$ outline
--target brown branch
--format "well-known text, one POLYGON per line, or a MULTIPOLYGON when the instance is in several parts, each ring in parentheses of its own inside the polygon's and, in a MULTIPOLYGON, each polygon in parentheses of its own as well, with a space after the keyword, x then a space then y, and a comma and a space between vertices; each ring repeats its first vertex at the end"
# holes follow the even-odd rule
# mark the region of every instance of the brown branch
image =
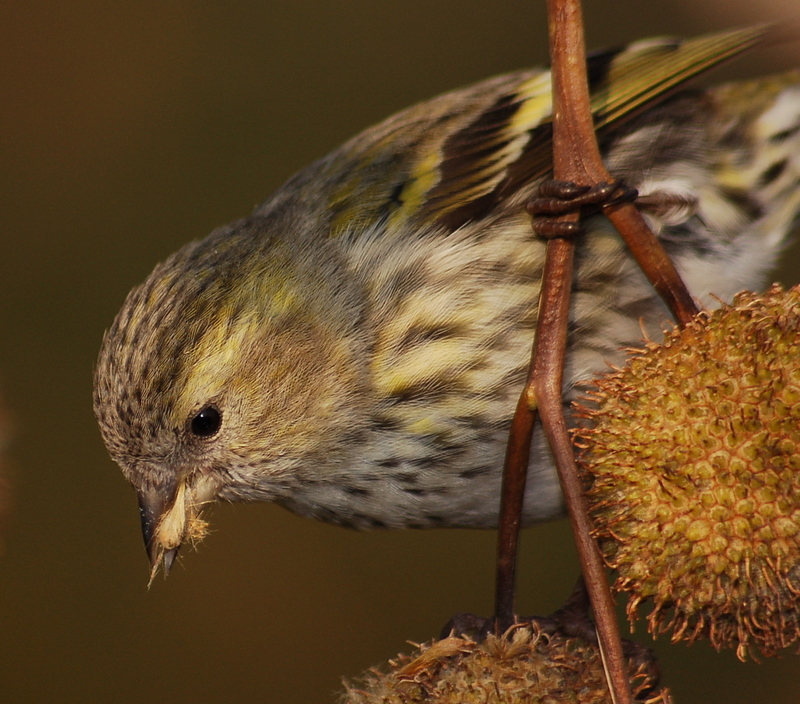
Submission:
MULTIPOLYGON (((580 3, 576 0, 548 0, 548 10, 554 90, 554 178, 586 185, 594 185, 615 180, 603 163, 595 136, 589 97, 580 3), (580 25, 577 34, 567 29, 574 23, 580 25), (563 30, 564 38, 560 41, 558 36, 563 30)), ((684 325, 697 313, 698 309, 666 252, 633 203, 621 203, 604 207, 603 211, 618 231, 634 257, 651 283, 670 309, 679 324, 684 325)))
MULTIPOLYGON (((495 614, 497 630, 505 630, 514 620, 514 585, 519 532, 533 427, 538 413, 553 453, 597 624, 599 640, 605 659, 613 701, 624 704, 632 701, 614 606, 602 558, 591 536, 591 528, 562 405, 564 358, 566 350, 574 244, 571 236, 548 241, 534 348, 526 386, 515 410, 505 459, 499 527, 495 614)), ((553 73, 554 179, 590 187, 615 181, 604 166, 596 141, 589 97, 580 0, 547 0, 553 73)), ((687 323, 698 310, 664 249, 632 203, 609 202, 602 210, 616 227, 637 262, 681 325, 687 323)), ((577 226, 580 212, 550 218, 550 232, 568 235, 577 226)))
MULTIPOLYGON (((555 459, 582 569, 597 625, 599 645, 603 654, 612 701, 618 704, 631 704, 632 700, 626 664, 614 604, 601 554, 591 534, 591 525, 563 410, 562 397, 564 360, 566 348, 574 239, 548 241, 546 263, 537 327, 531 388, 528 392, 529 399, 539 410, 545 432, 555 459), (552 281, 547 272, 550 261, 560 281, 552 281)), ((595 136, 589 97, 583 27, 580 0, 548 0, 549 33, 551 52, 554 110, 553 119, 554 179, 588 185, 613 180, 603 164, 595 136)), ((616 212, 631 208, 638 215, 633 204, 617 208, 616 212)), ((577 221, 580 213, 562 217, 577 221)), ((673 288, 667 284, 664 289, 669 292, 673 288)))
MULTIPOLYGON (((513 619, 514 580, 518 538, 532 431, 537 409, 553 453, 595 619, 613 702, 630 704, 632 700, 624 655, 614 606, 602 557, 591 535, 591 526, 563 410, 562 394, 574 252, 574 238, 566 237, 548 241, 533 356, 527 383, 515 413, 506 456, 499 529, 496 616, 498 629, 505 629, 513 619)), ((596 141, 589 97, 580 0, 548 0, 549 30, 552 62, 554 179, 590 186, 613 181, 602 161, 596 141)), ((655 287, 681 322, 686 322, 697 310, 667 255, 632 204, 616 204, 603 210, 624 231, 623 237, 655 287)), ((579 211, 557 217, 565 233, 579 222, 579 211)))
MULTIPOLYGON (((526 394, 522 393, 519 398, 512 421, 506 451, 501 492, 501 507, 498 528, 498 539, 495 596, 495 628, 497 633, 505 633, 515 620, 514 607, 516 568, 521 517, 523 508, 532 434, 536 418, 536 411, 530 407, 526 394)), ((531 385, 533 367, 531 363, 525 389, 531 385)))

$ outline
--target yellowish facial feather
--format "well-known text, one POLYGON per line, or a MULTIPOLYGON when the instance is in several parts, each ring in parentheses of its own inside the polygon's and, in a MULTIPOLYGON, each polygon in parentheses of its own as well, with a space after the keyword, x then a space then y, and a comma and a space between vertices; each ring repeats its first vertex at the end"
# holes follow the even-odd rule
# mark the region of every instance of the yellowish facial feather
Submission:
MULTIPOLYGON (((182 418, 194 410, 197 403, 204 403, 219 393, 228 383, 229 376, 239 363, 244 348, 257 336, 260 327, 258 317, 253 314, 238 318, 235 327, 231 329, 226 325, 212 325, 192 352, 192 360, 184 367, 187 375, 181 387, 183 391, 181 399, 182 403, 177 404, 176 411, 182 418)), ((221 312, 224 317, 225 310, 221 312)))

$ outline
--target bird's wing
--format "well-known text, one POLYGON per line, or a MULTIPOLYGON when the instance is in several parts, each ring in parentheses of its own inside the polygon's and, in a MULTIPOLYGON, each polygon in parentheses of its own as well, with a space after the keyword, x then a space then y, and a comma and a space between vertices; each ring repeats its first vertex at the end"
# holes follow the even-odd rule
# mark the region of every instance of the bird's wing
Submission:
MULTIPOLYGON (((332 236, 382 222, 417 221, 454 229, 486 213, 521 188, 551 171, 552 100, 549 70, 535 70, 501 76, 412 107, 357 136, 317 165, 316 187, 323 183, 332 236)), ((589 56, 588 67, 592 108, 598 133, 604 134, 662 100, 688 80, 760 42, 768 30, 761 26, 719 33, 689 40, 651 39, 589 56)))

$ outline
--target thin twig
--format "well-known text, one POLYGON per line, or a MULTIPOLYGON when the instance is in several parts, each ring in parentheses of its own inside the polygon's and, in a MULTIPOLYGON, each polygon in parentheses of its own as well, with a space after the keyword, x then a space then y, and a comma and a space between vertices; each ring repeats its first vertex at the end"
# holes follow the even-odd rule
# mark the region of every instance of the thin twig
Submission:
MULTIPOLYGON (((522 393, 519 398, 513 418, 506 451, 501 492, 501 508, 498 529, 498 540, 495 597, 495 628, 498 633, 505 633, 514 622, 514 603, 516 568, 521 517, 522 513, 533 429, 536 418, 536 411, 530 407, 526 394, 522 393)), ((533 368, 531 363, 525 388, 530 387, 533 368)))
MULTIPOLYGON (((533 367, 532 401, 538 409, 556 464, 575 539, 578 554, 598 629, 598 639, 613 701, 617 704, 631 704, 632 698, 619 629, 603 560, 591 533, 591 526, 564 414, 562 400, 564 358, 566 349, 574 242, 571 238, 547 242, 547 257, 560 281, 553 281, 545 274, 541 298, 533 367)), ((588 185, 613 180, 603 164, 594 133, 589 97, 583 27, 580 0, 548 0, 549 31, 553 72, 554 128, 554 179, 588 185)), ((580 214, 576 213, 568 217, 577 220, 580 214)), ((673 289, 668 285, 663 287, 669 293, 673 289)))

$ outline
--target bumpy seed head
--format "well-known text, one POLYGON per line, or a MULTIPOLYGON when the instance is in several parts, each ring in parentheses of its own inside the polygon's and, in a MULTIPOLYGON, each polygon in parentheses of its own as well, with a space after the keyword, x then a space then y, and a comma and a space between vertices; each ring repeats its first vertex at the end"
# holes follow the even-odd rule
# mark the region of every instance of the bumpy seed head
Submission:
POLYGON ((615 588, 629 593, 628 614, 632 623, 642 602, 653 600, 648 626, 653 633, 671 631, 673 640, 707 637, 716 648, 735 647, 742 659, 753 646, 767 656, 800 640, 800 286, 786 292, 775 286, 765 294, 740 293, 732 305, 699 316, 684 329, 668 333, 663 344, 650 343, 632 357, 626 367, 597 382, 589 397, 592 406, 578 408, 588 427, 577 432, 596 534, 607 562, 617 573, 615 588))
MULTIPOLYGON (((341 704, 468 704, 534 702, 581 704, 611 704, 600 656, 597 647, 577 638, 542 634, 537 628, 519 627, 509 634, 498 637, 491 635, 482 643, 460 637, 451 637, 419 647, 415 653, 389 661, 390 668, 387 675, 374 669, 365 674, 358 685, 348 685, 341 704)), ((666 688, 656 691, 657 686, 650 663, 631 661, 629 669, 635 701, 650 704, 670 704, 671 698, 666 688)))

